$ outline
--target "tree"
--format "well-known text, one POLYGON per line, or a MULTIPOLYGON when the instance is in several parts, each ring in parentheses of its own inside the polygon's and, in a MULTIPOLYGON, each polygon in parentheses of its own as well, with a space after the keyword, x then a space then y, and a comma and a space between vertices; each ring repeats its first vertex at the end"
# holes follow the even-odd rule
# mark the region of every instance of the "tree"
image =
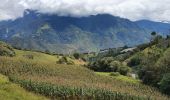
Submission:
POLYGON ((162 91, 163 92, 169 95, 170 95, 170 73, 166 73, 168 74, 165 74, 159 84, 160 86, 160 88, 162 91))
POLYGON ((79 59, 80 58, 80 54, 78 53, 74 53, 73 55, 75 59, 79 59))
POLYGON ((142 60, 138 57, 135 57, 131 59, 127 64, 127 65, 131 67, 135 66, 140 65, 141 61, 142 60))
POLYGON ((154 40, 157 34, 154 30, 151 34, 152 38, 151 39, 152 42, 154 40))
POLYGON ((116 61, 112 58, 114 57, 105 57, 95 62, 93 62, 89 63, 89 66, 88 67, 93 70, 95 71, 104 72, 118 72, 123 75, 127 75, 127 73, 131 71, 129 67, 118 61, 116 61))
POLYGON ((156 36, 157 33, 154 31, 150 34, 153 36, 156 36))
POLYGON ((127 66, 123 65, 122 64, 119 68, 118 72, 122 75, 127 75, 128 73, 129 71, 130 73, 130 68, 127 66))

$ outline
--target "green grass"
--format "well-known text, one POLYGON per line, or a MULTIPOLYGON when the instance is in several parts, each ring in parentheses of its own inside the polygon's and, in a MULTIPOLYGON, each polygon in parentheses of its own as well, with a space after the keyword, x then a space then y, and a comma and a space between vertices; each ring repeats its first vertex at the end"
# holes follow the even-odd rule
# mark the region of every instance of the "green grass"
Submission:
POLYGON ((36 95, 32 93, 28 92, 22 88, 17 85, 10 82, 9 82, 8 78, 0 74, 0 100, 48 100, 48 99, 39 95, 36 95))
POLYGON ((131 77, 121 75, 115 76, 111 76, 110 74, 112 73, 106 72, 95 72, 96 74, 104 76, 113 78, 119 80, 130 83, 139 84, 140 84, 140 80, 135 79, 131 77))
MULTIPOLYGON (((17 59, 25 59, 29 61, 42 62, 47 62, 52 64, 56 64, 57 61, 62 58, 62 56, 56 55, 51 55, 39 52, 27 51, 19 50, 15 49, 16 56, 14 57, 17 59), (24 56, 28 56, 26 55, 32 55, 33 57, 33 59, 29 59, 24 56)), ((68 61, 74 62, 74 64, 79 65, 83 65, 87 63, 81 60, 73 59, 69 57, 67 57, 68 61)))
POLYGON ((18 50, 15 49, 16 55, 15 59, 16 58, 19 59, 17 58, 25 59, 27 58, 23 56, 26 55, 33 55, 33 59, 31 59, 29 60, 40 62, 38 61, 45 62, 56 63, 56 61, 58 61, 60 56, 49 55, 44 53, 30 51, 26 51, 18 50))

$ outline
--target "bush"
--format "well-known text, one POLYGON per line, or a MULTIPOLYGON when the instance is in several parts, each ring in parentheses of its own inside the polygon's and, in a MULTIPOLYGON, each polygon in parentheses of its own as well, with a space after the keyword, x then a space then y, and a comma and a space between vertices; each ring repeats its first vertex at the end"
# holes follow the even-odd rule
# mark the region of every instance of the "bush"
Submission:
POLYGON ((5 43, 0 41, 0 56, 11 56, 9 57, 15 56, 15 53, 13 49, 10 45, 5 44, 5 43))
POLYGON ((67 57, 64 56, 55 63, 60 64, 64 64, 73 65, 75 63, 67 58, 67 57))
POLYGON ((99 61, 89 63, 89 68, 95 71, 106 72, 112 72, 113 71, 113 67, 115 66, 111 66, 110 63, 115 60, 111 57, 105 57, 105 58, 98 60, 99 61))
POLYGON ((121 67, 120 65, 118 72, 122 75, 127 75, 128 72, 130 72, 130 68, 124 65, 122 65, 121 67))
POLYGON ((110 67, 112 71, 116 72, 119 68, 121 65, 122 64, 118 61, 113 61, 110 63, 110 67))
POLYGON ((141 60, 139 57, 134 57, 136 58, 132 58, 128 63, 128 66, 132 66, 130 67, 135 66, 136 66, 140 64, 141 60))
POLYGON ((160 88, 162 91, 163 92, 169 95, 170 95, 170 73, 166 73, 168 74, 165 74, 159 84, 160 86, 160 88))
POLYGON ((66 57, 61 57, 63 58, 59 59, 60 60, 56 62, 59 64, 67 64, 67 62, 68 62, 66 57))
POLYGON ((130 68, 129 67, 124 65, 120 62, 119 61, 115 61, 112 57, 106 57, 104 58, 99 60, 95 62, 90 63, 88 66, 89 68, 95 71, 104 72, 118 72, 123 75, 127 75, 127 74, 130 70, 130 68))
POLYGON ((73 55, 75 59, 79 59, 80 58, 80 54, 78 53, 74 53, 73 55))

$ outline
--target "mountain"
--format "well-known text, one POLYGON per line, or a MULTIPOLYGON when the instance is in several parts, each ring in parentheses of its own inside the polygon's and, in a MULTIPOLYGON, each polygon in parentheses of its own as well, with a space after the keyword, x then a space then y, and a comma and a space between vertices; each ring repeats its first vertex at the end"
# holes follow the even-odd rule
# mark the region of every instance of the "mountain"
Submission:
POLYGON ((164 22, 166 21, 160 22, 155 22, 147 20, 139 20, 141 21, 136 21, 136 25, 137 23, 138 25, 139 26, 145 30, 147 32, 152 33, 150 32, 155 31, 161 35, 166 36, 170 34, 170 23, 166 22, 168 21, 164 22))
MULTIPOLYGON (((86 17, 78 17, 62 16, 45 14, 39 13, 36 11, 26 10, 23 17, 19 18, 15 20, 4 21, 0 22, 0 40, 2 40, 9 43, 15 47, 44 51, 47 51, 59 53, 85 52, 96 51, 100 49, 119 47, 126 46, 124 45, 132 46, 146 42, 148 42, 150 37, 150 31, 156 28, 149 28, 143 22, 133 22, 127 19, 121 18, 106 14, 93 15, 86 17)), ((162 24, 166 26, 170 24, 162 24)))

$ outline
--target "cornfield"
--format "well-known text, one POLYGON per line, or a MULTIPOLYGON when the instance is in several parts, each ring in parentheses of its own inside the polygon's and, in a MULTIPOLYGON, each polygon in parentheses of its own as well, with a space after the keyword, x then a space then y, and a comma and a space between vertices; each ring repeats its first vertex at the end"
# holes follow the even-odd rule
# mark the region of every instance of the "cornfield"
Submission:
POLYGON ((36 93, 42 94, 53 99, 70 100, 151 100, 151 98, 150 97, 146 97, 134 96, 117 92, 115 92, 107 90, 101 89, 83 88, 75 88, 77 87, 71 88, 73 87, 58 86, 46 83, 42 83, 32 82, 30 79, 29 81, 23 80, 17 80, 16 78, 12 77, 10 77, 10 80, 21 85, 23 87, 30 91, 34 91, 36 93))
POLYGON ((53 64, 46 62, 34 61, 26 59, 13 58, 9 57, 0 57, 0 73, 1 73, 9 77, 11 81, 12 81, 19 84, 23 87, 31 91, 44 95, 53 99, 70 100, 94 100, 92 99, 99 100, 152 100, 150 99, 157 100, 166 100, 170 99, 166 96, 160 93, 157 89, 141 84, 134 84, 125 82, 118 80, 116 80, 110 77, 100 76, 96 74, 92 71, 88 69, 81 66, 71 65, 61 65, 53 64))

